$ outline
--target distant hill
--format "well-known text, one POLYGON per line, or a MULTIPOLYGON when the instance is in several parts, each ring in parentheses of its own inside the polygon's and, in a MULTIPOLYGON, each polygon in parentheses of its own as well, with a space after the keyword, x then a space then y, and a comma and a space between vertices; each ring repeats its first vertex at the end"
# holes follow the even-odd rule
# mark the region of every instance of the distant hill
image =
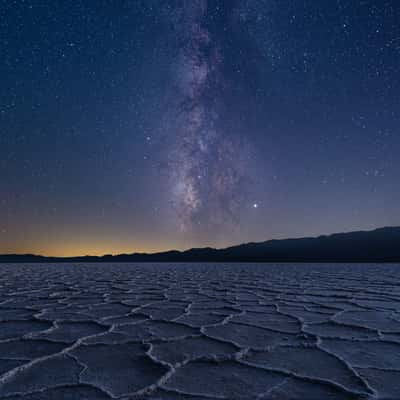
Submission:
POLYGON ((117 255, 65 257, 47 257, 29 254, 12 254, 0 255, 0 262, 22 262, 26 263, 35 262, 164 262, 400 262, 400 227, 388 227, 369 231, 361 231, 308 238, 273 240, 263 242, 243 244, 222 249, 206 248, 195 248, 184 251, 178 251, 174 250, 150 254, 144 253, 123 254, 117 255))

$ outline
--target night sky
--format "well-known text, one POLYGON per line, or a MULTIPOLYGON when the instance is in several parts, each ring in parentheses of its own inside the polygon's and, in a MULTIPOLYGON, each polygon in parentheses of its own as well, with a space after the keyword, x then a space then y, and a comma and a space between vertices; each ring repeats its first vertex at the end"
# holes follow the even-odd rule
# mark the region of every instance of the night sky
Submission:
POLYGON ((398 0, 245 0, 40 1, 2 0, 0 10, 0 252, 30 252, 52 255, 102 254, 200 246, 222 246, 244 242, 400 225, 400 4, 398 0))

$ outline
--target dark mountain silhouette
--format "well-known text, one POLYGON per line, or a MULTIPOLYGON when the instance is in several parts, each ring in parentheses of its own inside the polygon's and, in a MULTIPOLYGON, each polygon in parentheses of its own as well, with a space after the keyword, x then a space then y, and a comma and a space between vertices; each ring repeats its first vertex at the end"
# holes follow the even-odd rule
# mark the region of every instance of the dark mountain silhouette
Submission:
POLYGON ((400 262, 400 227, 388 227, 369 231, 361 231, 335 234, 310 238, 271 240, 264 242, 243 244, 222 249, 206 248, 195 248, 184 251, 175 250, 150 254, 142 253, 96 256, 60 257, 47 257, 29 254, 12 254, 0 255, 0 262, 127 262, 400 262))

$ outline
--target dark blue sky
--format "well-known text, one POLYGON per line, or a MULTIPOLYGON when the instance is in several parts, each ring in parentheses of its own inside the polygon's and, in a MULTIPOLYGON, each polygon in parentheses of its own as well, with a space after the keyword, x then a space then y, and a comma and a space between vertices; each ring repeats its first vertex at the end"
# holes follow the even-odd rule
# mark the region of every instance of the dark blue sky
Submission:
POLYGON ((57 255, 152 250, 210 245, 214 246, 279 237, 300 236, 400 224, 400 4, 395 0, 331 0, 145 1, 0 1, 0 252, 32 252, 57 255))

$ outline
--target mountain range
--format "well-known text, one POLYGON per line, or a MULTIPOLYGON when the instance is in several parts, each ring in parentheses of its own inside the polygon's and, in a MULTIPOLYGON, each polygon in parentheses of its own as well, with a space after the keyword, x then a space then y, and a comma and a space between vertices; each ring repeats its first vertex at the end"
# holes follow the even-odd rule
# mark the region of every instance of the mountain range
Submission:
POLYGON ((0 262, 22 262, 26 263, 37 262, 166 262, 400 262, 400 227, 386 227, 368 231, 360 231, 345 233, 339 233, 315 237, 275 240, 253 243, 248 243, 220 249, 210 248, 194 248, 183 251, 174 250, 155 253, 138 253, 97 256, 49 257, 31 254, 6 254, 0 255, 0 262))

